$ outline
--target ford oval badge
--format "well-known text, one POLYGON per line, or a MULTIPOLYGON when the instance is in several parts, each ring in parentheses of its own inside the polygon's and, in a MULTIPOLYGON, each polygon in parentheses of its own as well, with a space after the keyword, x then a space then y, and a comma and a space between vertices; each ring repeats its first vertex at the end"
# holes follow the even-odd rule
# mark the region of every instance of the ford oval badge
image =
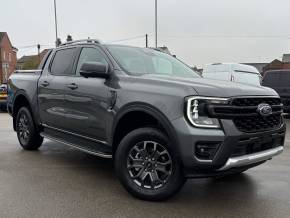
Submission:
POLYGON ((269 104, 261 103, 263 104, 259 104, 257 110, 258 113, 263 116, 267 116, 272 114, 272 109, 270 105, 269 104))

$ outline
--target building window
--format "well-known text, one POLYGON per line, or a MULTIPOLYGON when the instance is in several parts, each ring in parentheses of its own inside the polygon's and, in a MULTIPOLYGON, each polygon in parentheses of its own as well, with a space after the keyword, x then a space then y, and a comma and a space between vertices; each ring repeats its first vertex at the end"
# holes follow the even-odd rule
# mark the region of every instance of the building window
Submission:
POLYGON ((9 62, 11 62, 11 53, 9 53, 9 62))
POLYGON ((3 52, 3 58, 4 62, 6 58, 6 54, 4 50, 3 52))

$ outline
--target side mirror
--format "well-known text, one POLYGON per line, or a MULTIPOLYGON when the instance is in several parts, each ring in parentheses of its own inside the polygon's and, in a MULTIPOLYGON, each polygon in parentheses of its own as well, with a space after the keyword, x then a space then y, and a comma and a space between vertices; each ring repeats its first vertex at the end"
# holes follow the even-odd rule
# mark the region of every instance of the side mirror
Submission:
POLYGON ((109 77, 108 70, 108 65, 105 64, 100 62, 85 62, 81 67, 80 71, 80 75, 86 78, 105 78, 105 79, 109 77))

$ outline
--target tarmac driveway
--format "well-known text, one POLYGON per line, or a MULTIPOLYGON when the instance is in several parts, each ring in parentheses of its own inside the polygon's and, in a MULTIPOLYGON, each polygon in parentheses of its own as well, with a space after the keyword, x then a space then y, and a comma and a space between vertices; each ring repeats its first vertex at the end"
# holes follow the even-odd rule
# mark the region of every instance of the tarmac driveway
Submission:
MULTIPOLYGON (((31 152, 23 151, 18 144, 15 134, 12 130, 12 120, 6 113, 0 113, 0 217, 138 217, 290 217, 290 129, 287 134, 286 148, 283 154, 264 164, 241 175, 227 178, 189 180, 180 193, 175 197, 165 202, 155 203, 141 201, 133 198, 125 191, 116 178, 111 161, 92 156, 54 142, 46 141, 39 151, 31 152)), ((286 122, 290 127, 290 119, 286 122)))

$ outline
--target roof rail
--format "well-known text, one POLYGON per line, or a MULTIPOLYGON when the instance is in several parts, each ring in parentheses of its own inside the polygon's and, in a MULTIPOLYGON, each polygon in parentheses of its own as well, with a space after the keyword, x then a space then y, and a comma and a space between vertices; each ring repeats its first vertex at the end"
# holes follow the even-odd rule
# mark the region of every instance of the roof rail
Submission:
POLYGON ((69 45, 83 43, 90 43, 101 44, 100 40, 96 39, 83 39, 79 40, 76 40, 67 42, 60 44, 60 46, 64 46, 69 45))

